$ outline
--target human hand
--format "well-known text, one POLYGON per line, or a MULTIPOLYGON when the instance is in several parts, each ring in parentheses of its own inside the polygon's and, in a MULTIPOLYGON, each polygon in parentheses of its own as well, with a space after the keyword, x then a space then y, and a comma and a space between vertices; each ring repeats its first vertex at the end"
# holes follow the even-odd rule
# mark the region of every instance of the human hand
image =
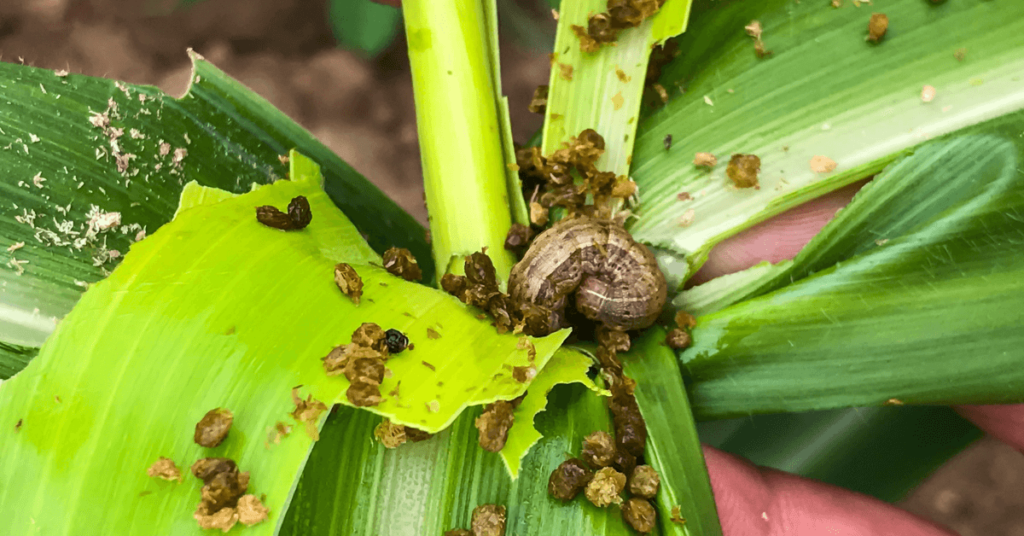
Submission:
MULTIPOLYGON (((836 487, 771 469, 757 467, 745 460, 706 446, 704 452, 725 536, 761 536, 776 535, 799 536, 835 535, 858 536, 892 535, 910 536, 948 536, 952 533, 909 513, 881 501, 836 487)), ((778 216, 722 242, 712 250, 706 263, 694 278, 697 283, 747 268, 765 260, 776 262, 793 257, 852 197, 861 184, 840 190, 778 216)), ((1020 450, 1024 450, 1024 405, 962 406, 955 409, 986 432, 1020 450)))

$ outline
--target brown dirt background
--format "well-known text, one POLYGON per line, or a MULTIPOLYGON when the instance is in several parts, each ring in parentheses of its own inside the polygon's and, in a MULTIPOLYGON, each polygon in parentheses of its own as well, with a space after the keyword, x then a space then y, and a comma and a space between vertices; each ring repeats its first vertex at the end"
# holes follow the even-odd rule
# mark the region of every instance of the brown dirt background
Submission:
MULTIPOLYGON (((178 97, 186 90, 190 68, 184 51, 190 46, 292 117, 421 221, 426 222, 410 74, 401 37, 381 56, 369 61, 337 48, 326 18, 326 0, 208 0, 186 9, 174 9, 179 0, 0 0, 0 60, 157 86, 178 97)), ((1024 536, 1024 454, 993 440, 983 439, 947 463, 900 504, 965 536, 1024 536)), ((540 127, 541 118, 525 111, 535 86, 546 82, 549 66, 545 51, 514 43, 502 43, 503 88, 510 99, 514 137, 521 142, 540 127)), ((535 36, 553 31, 553 21, 538 15, 535 36)), ((540 12, 527 0, 519 0, 519 15, 540 12)))

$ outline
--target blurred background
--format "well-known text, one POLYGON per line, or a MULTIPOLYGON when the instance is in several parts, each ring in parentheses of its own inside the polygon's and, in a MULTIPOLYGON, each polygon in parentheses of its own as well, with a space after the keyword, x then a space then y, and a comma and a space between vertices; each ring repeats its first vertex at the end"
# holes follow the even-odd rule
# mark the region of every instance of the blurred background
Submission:
MULTIPOLYGON (((0 60, 156 86, 177 97, 185 92, 191 68, 185 52, 189 46, 291 116, 417 218, 426 224, 411 82, 399 10, 361 0, 0 0, 0 60)), ((899 505, 967 536, 1024 536, 1024 455, 991 439, 979 439, 940 468, 901 500, 899 505)), ((824 450, 812 455, 825 460, 838 440, 828 434, 840 428, 850 436, 868 428, 882 435, 872 443, 875 453, 858 460, 858 449, 844 454, 846 473, 886 475, 878 460, 884 458, 886 446, 887 426, 897 426, 896 421, 871 409, 735 420, 701 427, 705 441, 752 458, 755 462, 787 469, 806 466, 812 449, 824 450), (765 452, 756 446, 788 441, 794 448, 765 452), (811 434, 813 440, 793 440, 800 433, 811 434)), ((501 24, 503 85, 510 100, 514 139, 525 142, 540 126, 543 118, 526 111, 535 86, 547 82, 555 25, 550 9, 557 0, 498 0, 501 24)), ((932 442, 927 433, 946 434, 942 424, 934 430, 908 433, 905 426, 897 449, 905 456, 914 454, 915 442, 932 442)), ((965 444, 978 434, 947 413, 936 420, 958 427, 965 444)), ((915 420, 930 422, 926 413, 915 420)))

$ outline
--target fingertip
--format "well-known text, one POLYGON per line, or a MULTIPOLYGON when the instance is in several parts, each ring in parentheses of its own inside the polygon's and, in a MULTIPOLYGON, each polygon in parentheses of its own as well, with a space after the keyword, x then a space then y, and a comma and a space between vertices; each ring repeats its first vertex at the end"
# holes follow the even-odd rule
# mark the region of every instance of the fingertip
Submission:
POLYGON ((833 219, 838 211, 847 205, 856 193, 866 182, 862 181, 837 190, 771 218, 719 243, 711 250, 707 261, 691 280, 692 284, 699 284, 719 276, 741 271, 765 261, 774 263, 793 258, 827 223, 833 219))

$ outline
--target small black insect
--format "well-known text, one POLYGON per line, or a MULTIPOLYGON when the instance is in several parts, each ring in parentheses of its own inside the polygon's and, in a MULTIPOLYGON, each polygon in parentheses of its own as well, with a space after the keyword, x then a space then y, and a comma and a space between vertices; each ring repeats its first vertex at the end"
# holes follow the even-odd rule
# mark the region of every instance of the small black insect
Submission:
POLYGON ((663 140, 664 148, 668 151, 671 147, 673 138, 671 134, 667 134, 663 140))
POLYGON ((405 350, 409 344, 409 338, 397 329, 388 329, 385 333, 385 343, 390 354, 396 354, 405 350))

